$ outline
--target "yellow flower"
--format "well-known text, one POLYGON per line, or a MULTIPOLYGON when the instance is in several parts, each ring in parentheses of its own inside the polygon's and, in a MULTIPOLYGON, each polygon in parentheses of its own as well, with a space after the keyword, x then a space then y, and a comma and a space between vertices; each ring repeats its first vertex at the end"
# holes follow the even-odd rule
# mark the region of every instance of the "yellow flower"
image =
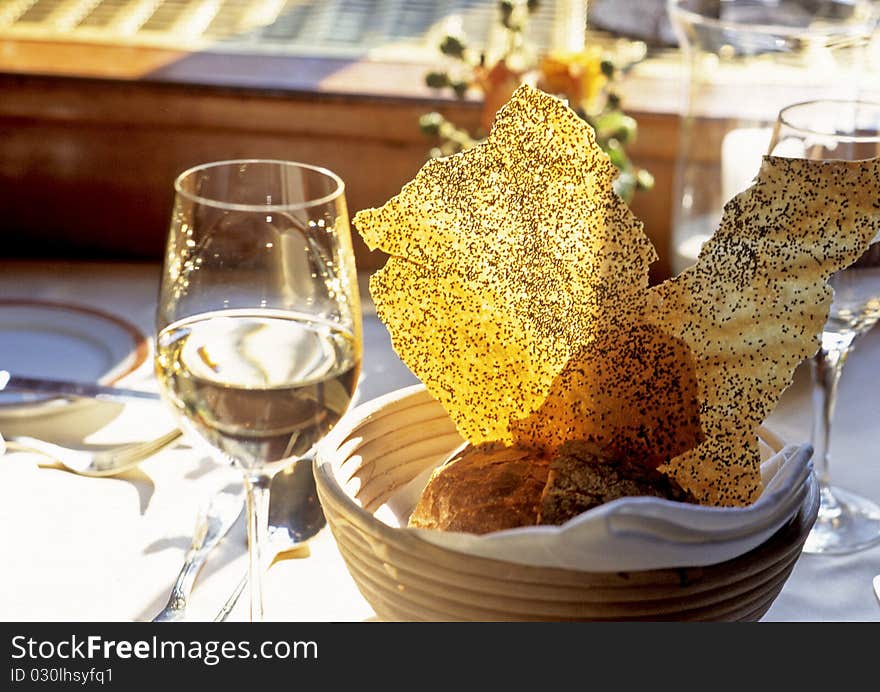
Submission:
POLYGON ((540 68, 539 88, 549 93, 566 96, 572 105, 589 108, 607 82, 601 68, 603 56, 601 48, 594 45, 578 52, 551 52, 541 59, 540 68))

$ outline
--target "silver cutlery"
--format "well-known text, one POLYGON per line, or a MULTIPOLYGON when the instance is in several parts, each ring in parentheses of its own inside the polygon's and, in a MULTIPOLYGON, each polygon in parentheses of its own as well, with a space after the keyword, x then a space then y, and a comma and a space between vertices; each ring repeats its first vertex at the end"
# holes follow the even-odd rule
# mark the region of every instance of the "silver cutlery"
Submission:
POLYGON ((68 396, 86 398, 113 399, 145 399, 158 401, 160 397, 157 393, 86 382, 16 376, 5 370, 0 370, 0 391, 15 391, 29 393, 36 395, 45 395, 68 396))
POLYGON ((101 477, 119 474, 137 465, 147 458, 176 442, 183 433, 177 429, 172 430, 154 439, 117 445, 76 449, 56 444, 43 440, 26 436, 13 436, 5 437, 7 446, 37 452, 53 459, 72 472, 86 476, 101 477))
POLYGON ((223 490, 213 497, 205 513, 199 516, 194 533, 191 546, 186 555, 184 564, 173 586, 166 606, 153 618, 152 622, 170 622, 184 620, 188 601, 198 573, 205 563, 209 554, 236 522, 244 506, 244 495, 240 488, 233 491, 223 490))
POLYGON ((876 598, 880 603, 880 574, 874 576, 873 581, 873 587, 876 598))
MULTIPOLYGON (((275 475, 270 488, 269 529, 269 538, 267 542, 267 568, 278 555, 302 546, 326 525, 326 519, 317 497, 313 469, 312 459, 303 459, 275 475)), ((225 621, 235 607, 247 584, 248 576, 246 571, 236 587, 214 619, 215 623, 225 621)))

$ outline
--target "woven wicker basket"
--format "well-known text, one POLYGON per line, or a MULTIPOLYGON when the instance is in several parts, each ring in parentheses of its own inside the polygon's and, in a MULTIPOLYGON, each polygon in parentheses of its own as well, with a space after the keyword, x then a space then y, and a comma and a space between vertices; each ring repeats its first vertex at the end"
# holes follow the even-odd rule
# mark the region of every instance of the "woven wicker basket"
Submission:
POLYGON ((603 620, 759 620, 768 609, 791 573, 818 510, 818 495, 811 491, 795 517, 762 545, 734 559, 710 566, 611 573, 591 572, 531 566, 499 561, 441 548, 379 521, 372 514, 395 490, 441 460, 462 441, 447 415, 422 387, 403 389, 357 407, 329 436, 316 461, 317 490, 331 529, 351 575, 379 618, 392 621, 603 620))

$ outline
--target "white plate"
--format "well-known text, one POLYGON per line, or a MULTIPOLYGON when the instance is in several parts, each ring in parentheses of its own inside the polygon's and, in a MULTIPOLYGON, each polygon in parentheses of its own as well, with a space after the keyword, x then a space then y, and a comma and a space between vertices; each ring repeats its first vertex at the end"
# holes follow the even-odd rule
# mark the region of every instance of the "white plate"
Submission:
MULTIPOLYGON (((115 316, 90 307, 66 303, 21 299, 0 299, 0 368, 16 375, 97 382, 111 385, 131 373, 146 361, 149 350, 146 336, 133 325, 115 316)), ((19 416, 45 413, 46 406, 65 406, 67 399, 40 397, 13 392, 0 392, 0 416, 19 416)))

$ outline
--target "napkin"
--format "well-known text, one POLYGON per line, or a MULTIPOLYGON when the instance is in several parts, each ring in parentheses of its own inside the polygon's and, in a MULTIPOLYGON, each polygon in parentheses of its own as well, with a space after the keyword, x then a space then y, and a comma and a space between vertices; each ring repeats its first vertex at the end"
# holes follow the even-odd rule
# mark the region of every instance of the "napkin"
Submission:
POLYGON ((801 506, 815 504, 818 500, 817 484, 812 469, 812 447, 808 444, 786 446, 762 462, 761 471, 764 488, 758 500, 746 507, 714 507, 681 503, 653 497, 634 497, 622 498, 596 507, 559 526, 529 526, 481 535, 406 528, 407 519, 433 468, 427 471, 400 488, 374 515, 383 522, 413 533, 423 540, 447 549, 520 564, 598 572, 611 572, 710 565, 734 558, 760 545, 796 515, 801 506))

